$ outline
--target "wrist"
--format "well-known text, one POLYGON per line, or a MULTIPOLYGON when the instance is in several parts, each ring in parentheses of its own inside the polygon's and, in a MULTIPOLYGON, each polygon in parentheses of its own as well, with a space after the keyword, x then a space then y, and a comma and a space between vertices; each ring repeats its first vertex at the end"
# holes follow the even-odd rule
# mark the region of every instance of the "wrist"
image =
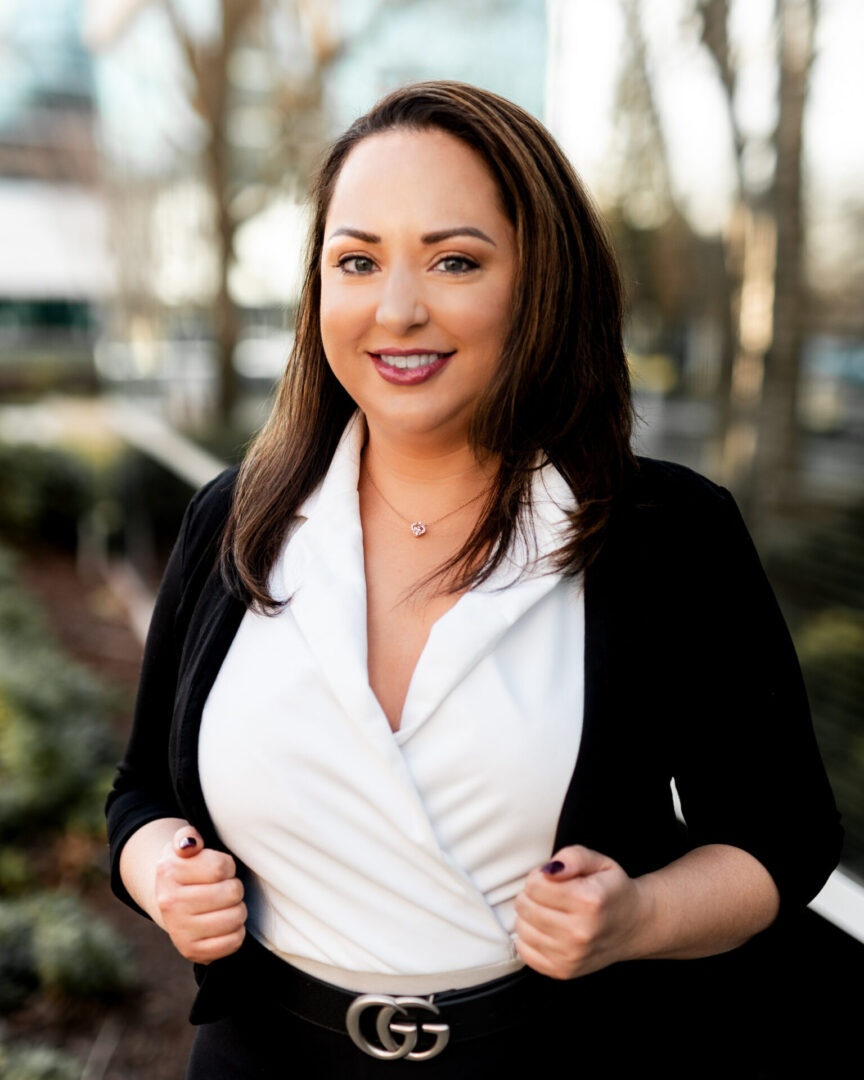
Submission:
POLYGON ((627 955, 623 959, 633 960, 656 957, 663 949, 662 916, 662 906, 658 893, 658 885, 654 874, 647 874, 633 879, 635 902, 633 929, 628 941, 627 955))
POLYGON ((177 829, 189 825, 185 820, 177 818, 166 818, 154 820, 142 826, 127 840, 120 854, 119 865, 120 876, 126 889, 142 910, 146 912, 156 925, 165 930, 165 925, 157 898, 157 880, 158 866, 170 844, 177 829))

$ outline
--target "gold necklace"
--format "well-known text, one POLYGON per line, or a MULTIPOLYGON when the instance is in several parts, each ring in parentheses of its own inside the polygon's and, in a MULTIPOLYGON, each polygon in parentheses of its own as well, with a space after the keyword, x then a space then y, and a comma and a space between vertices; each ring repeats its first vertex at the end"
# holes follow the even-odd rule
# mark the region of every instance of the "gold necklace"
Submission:
POLYGON ((419 519, 412 522, 405 518, 380 490, 374 481, 367 466, 366 476, 373 488, 391 511, 401 520, 409 524, 411 532, 415 538, 419 538, 426 534, 429 528, 442 522, 460 510, 475 502, 487 493, 487 489, 485 489, 447 513, 435 520, 427 523, 419 519))

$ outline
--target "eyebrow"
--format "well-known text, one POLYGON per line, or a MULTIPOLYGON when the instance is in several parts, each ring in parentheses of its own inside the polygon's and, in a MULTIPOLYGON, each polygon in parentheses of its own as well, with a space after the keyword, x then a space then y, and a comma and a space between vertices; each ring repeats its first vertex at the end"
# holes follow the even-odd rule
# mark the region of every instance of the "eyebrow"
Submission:
POLYGON ((441 230, 436 232, 425 234, 421 239, 424 244, 435 244, 455 236, 471 236, 485 241, 493 246, 497 246, 491 238, 481 230, 472 226, 459 226, 454 228, 441 230))
POLYGON ((370 244, 379 244, 381 241, 381 237, 361 230, 349 227, 340 227, 331 233, 329 239, 332 239, 337 236, 344 235, 349 236, 370 244))
MULTIPOLYGON (((423 243, 429 245, 435 244, 456 236, 471 236, 487 242, 493 246, 497 246, 489 236, 481 230, 472 226, 458 226, 426 234, 421 237, 423 243)), ((342 235, 349 236, 370 244, 381 244, 381 236, 347 226, 338 228, 332 232, 329 239, 342 235)))

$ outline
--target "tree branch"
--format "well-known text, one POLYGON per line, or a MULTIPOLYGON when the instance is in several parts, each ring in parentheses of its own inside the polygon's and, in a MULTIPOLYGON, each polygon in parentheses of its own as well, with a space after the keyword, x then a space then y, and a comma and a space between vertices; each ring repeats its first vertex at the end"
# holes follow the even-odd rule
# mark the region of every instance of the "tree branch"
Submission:
POLYGON ((701 22, 700 40, 713 60, 725 92, 724 96, 733 144, 734 161, 740 199, 744 200, 746 189, 743 164, 745 139, 735 112, 735 96, 737 88, 737 73, 732 60, 728 33, 729 11, 729 0, 699 0, 697 9, 701 22))

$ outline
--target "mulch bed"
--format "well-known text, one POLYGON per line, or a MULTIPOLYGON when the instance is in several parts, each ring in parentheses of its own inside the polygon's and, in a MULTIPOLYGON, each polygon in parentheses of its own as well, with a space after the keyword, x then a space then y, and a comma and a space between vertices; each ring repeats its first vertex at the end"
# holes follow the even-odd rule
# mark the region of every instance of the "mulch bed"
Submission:
MULTIPOLYGON (((72 1051, 90 1063, 85 1075, 88 1080, 182 1080, 194 1030, 186 1021, 195 990, 189 964, 178 955, 165 934, 117 901, 108 889, 106 848, 75 837, 64 837, 33 856, 42 885, 67 887, 81 894, 92 911, 108 920, 131 946, 136 963, 139 989, 125 1001, 109 1005, 87 1002, 60 1003, 40 999, 6 1019, 5 1027, 9 1040, 47 1044, 72 1051)), ((130 630, 121 604, 99 579, 82 580, 72 557, 48 551, 30 554, 22 564, 22 583, 44 608, 56 636, 69 653, 105 681, 126 690, 130 706, 117 719, 118 741, 124 743, 131 718, 131 707, 140 664, 141 646, 130 630)))

